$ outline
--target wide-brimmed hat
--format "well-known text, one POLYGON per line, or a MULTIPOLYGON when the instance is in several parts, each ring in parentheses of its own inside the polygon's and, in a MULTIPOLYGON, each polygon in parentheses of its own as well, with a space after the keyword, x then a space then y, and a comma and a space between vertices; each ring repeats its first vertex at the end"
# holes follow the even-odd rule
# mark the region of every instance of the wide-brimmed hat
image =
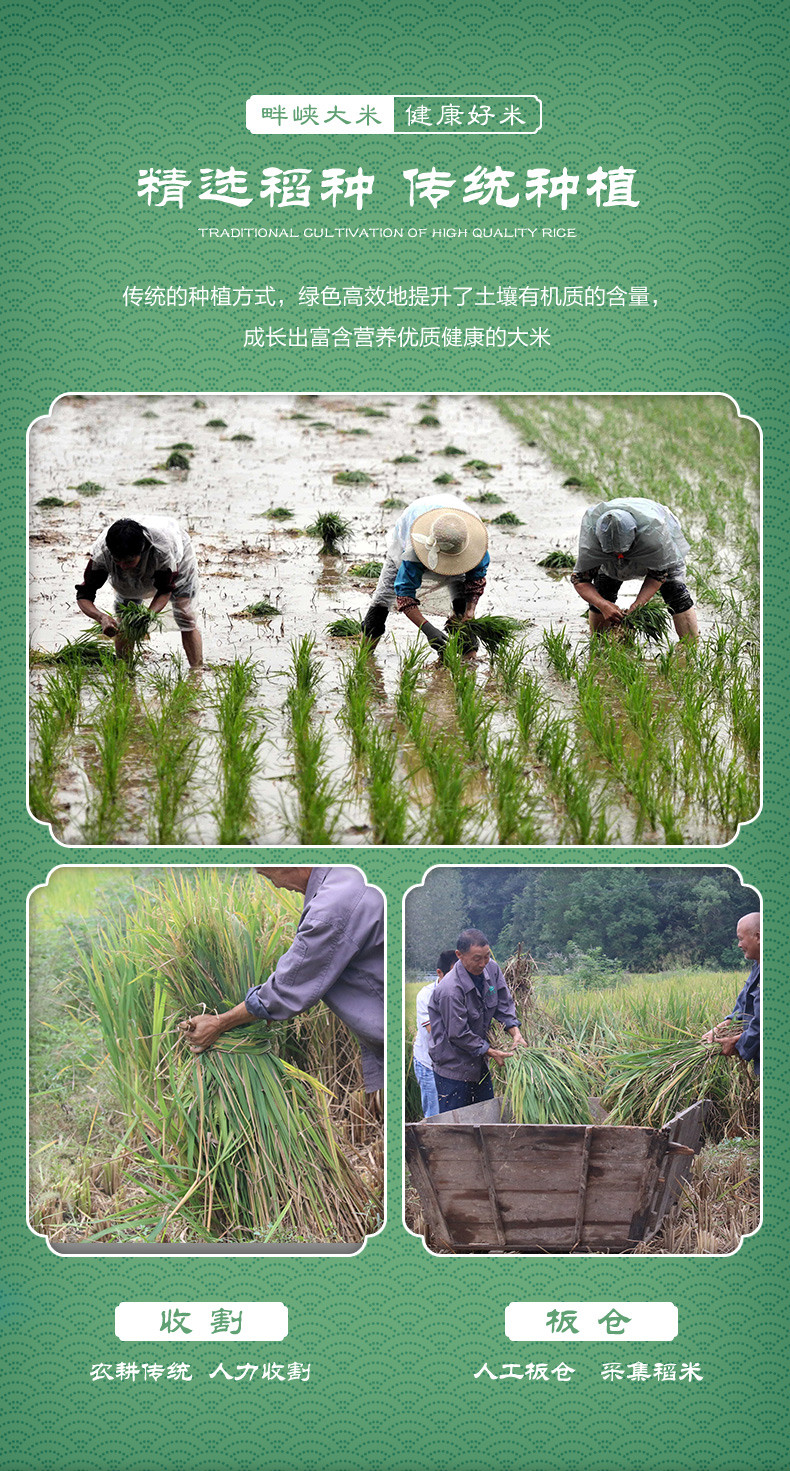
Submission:
POLYGON ((438 507, 421 514, 413 524, 410 535, 416 556, 425 567, 441 575, 461 575, 477 566, 488 548, 488 532, 477 514, 454 507, 438 507))

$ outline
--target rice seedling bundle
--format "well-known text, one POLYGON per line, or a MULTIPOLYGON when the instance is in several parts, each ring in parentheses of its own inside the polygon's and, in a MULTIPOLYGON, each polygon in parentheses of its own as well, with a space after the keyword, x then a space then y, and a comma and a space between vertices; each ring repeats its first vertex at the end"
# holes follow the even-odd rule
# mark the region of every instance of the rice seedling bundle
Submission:
POLYGON ((576 560, 573 554, 560 549, 555 549, 542 558, 538 563, 539 567, 551 570, 572 570, 575 565, 576 560))
POLYGON ((56 651, 47 651, 30 648, 29 659, 30 667, 50 666, 64 664, 101 665, 109 662, 113 655, 113 644, 97 627, 88 630, 56 651))
POLYGON ((360 620, 349 617, 344 617, 334 621, 327 626, 327 631, 332 637, 351 638, 360 636, 362 632, 362 625, 360 620))
POLYGON ((590 1124, 592 1120, 588 1099, 592 1084, 581 1069, 546 1049, 530 1046, 517 1049, 513 1057, 507 1060, 503 1102, 516 1124, 590 1124))
POLYGON ((519 526, 524 524, 517 514, 511 511, 505 511, 493 518, 491 524, 497 526, 519 526))
POLYGON ((723 1056, 716 1043, 708 1044, 692 1033, 679 1031, 669 1036, 633 1035, 631 1051, 615 1051, 607 1058, 603 1102, 613 1123, 660 1127, 676 1114, 702 1098, 712 1099, 724 1131, 750 1132, 754 1122, 754 1110, 750 1106, 750 1096, 753 1092, 743 1067, 723 1056))
POLYGON ((625 613, 620 629, 627 636, 634 637, 638 636, 653 642, 667 641, 669 636, 670 615, 666 605, 660 597, 654 597, 647 603, 625 613))
MULTIPOLYGON (((328 555, 336 555, 344 542, 346 542, 351 532, 351 526, 338 511, 320 512, 316 517, 316 521, 306 528, 306 535, 318 538, 322 541, 321 552, 328 555)), ((362 472, 347 472, 356 474, 362 472)))
POLYGON ((357 1239, 364 1233, 369 1194, 337 1146, 329 1115, 327 1089, 277 1053, 287 1029, 258 1024, 242 1033, 227 1034, 209 1051, 194 1059, 183 1042, 176 1023, 203 1010, 226 1010, 241 1001, 249 988, 262 982, 293 937, 299 906, 290 895, 274 895, 251 874, 229 881, 215 869, 164 878, 153 892, 139 894, 137 905, 117 926, 101 934, 83 967, 123 1106, 145 1143, 139 1161, 148 1171, 139 1182, 148 1197, 134 1209, 150 1240, 163 1238, 172 1219, 186 1220, 197 1236, 238 1240, 267 1233, 275 1221, 307 1237, 357 1239), (149 1183, 152 1160, 156 1181, 149 1183))
POLYGON ((524 626, 523 621, 504 615, 489 614, 461 621, 449 620, 447 628, 462 627, 477 638, 485 647, 489 655, 493 655, 505 644, 509 643, 524 626))
POLYGON ((265 598, 249 605, 239 612, 233 612, 232 617, 240 619, 246 619, 250 621, 265 621, 276 616, 281 616, 281 610, 265 598))
POLYGON ((165 463, 165 469, 188 472, 190 468, 189 458, 179 450, 172 450, 169 455, 165 463))
POLYGON ((383 564, 378 561, 371 560, 363 563, 354 564, 348 568, 349 574, 368 579, 378 579, 382 570, 383 564))

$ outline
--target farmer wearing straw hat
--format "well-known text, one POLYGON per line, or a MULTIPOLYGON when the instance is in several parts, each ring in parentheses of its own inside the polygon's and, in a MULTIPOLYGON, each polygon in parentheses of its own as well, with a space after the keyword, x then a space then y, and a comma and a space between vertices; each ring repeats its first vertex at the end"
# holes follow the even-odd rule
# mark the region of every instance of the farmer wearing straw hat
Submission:
POLYGON ((373 1093, 384 1085, 384 906, 381 891, 368 885, 359 869, 342 865, 330 867, 264 867, 255 870, 277 887, 304 893, 304 906, 293 941, 265 983, 250 990, 244 1001, 224 1014, 195 1016, 180 1024, 193 1054, 210 1048, 222 1033, 258 1020, 288 1020, 322 1000, 354 1034, 359 1044, 366 1092, 373 1093))
POLYGON ((480 517, 456 498, 444 495, 421 497, 405 510, 395 524, 389 540, 386 559, 362 626, 363 633, 376 642, 382 636, 389 612, 394 606, 416 626, 434 649, 440 652, 447 642, 447 633, 428 621, 421 609, 417 594, 420 589, 446 588, 450 596, 454 617, 464 621, 472 618, 478 601, 484 589, 489 561, 487 531, 480 517))
POLYGON ((689 547, 676 516, 666 507, 648 498, 625 497, 599 503, 588 509, 582 518, 577 561, 571 579, 579 595, 590 607, 589 618, 590 632, 598 632, 621 624, 627 611, 617 606, 617 597, 623 581, 642 578, 642 585, 627 612, 643 606, 658 592, 670 610, 678 637, 693 640, 698 637, 698 624, 692 598, 685 584, 685 560, 689 547))
POLYGON ((189 537, 173 517, 147 516, 138 520, 124 518, 114 522, 100 535, 92 548, 82 582, 76 588, 78 606, 85 615, 99 624, 106 635, 115 638, 117 653, 125 653, 122 636, 115 618, 101 611, 95 604, 96 594, 108 579, 115 593, 115 613, 126 603, 142 603, 149 599, 149 611, 159 613, 170 603, 190 668, 202 666, 202 638, 197 622, 198 571, 194 549, 189 537))

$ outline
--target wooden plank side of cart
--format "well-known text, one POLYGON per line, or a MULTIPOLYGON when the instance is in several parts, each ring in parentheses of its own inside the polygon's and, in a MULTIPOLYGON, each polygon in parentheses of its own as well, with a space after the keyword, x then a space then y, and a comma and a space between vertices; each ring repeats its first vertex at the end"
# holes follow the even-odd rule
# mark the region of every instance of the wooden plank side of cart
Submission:
POLYGON ((564 1252, 579 1248, 590 1250, 626 1250, 655 1229, 665 1202, 671 1203, 676 1172, 688 1165, 687 1155, 677 1166, 669 1132, 689 1137, 700 1121, 695 1117, 666 1130, 600 1125, 523 1125, 489 1122, 497 1113, 489 1104, 406 1127, 407 1156, 431 1229, 448 1244, 467 1251, 511 1249, 564 1252))

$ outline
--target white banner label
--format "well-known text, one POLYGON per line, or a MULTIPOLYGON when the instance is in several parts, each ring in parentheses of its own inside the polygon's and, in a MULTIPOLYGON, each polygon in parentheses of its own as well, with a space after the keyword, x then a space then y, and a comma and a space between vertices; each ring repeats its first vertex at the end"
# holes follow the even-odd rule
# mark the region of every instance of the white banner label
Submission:
POLYGON ((115 1309, 115 1333, 117 1338, 126 1342, 168 1341, 172 1343, 205 1342, 241 1342, 282 1341, 288 1334, 288 1307, 281 1302, 240 1302, 230 1303, 217 1300, 209 1302, 123 1302, 115 1309))
POLYGON ((505 1334, 512 1342, 626 1341, 647 1342, 674 1340, 678 1332, 678 1310, 674 1304, 667 1302, 622 1302, 610 1300, 598 1302, 569 1303, 561 1302, 511 1302, 505 1310, 505 1334))

